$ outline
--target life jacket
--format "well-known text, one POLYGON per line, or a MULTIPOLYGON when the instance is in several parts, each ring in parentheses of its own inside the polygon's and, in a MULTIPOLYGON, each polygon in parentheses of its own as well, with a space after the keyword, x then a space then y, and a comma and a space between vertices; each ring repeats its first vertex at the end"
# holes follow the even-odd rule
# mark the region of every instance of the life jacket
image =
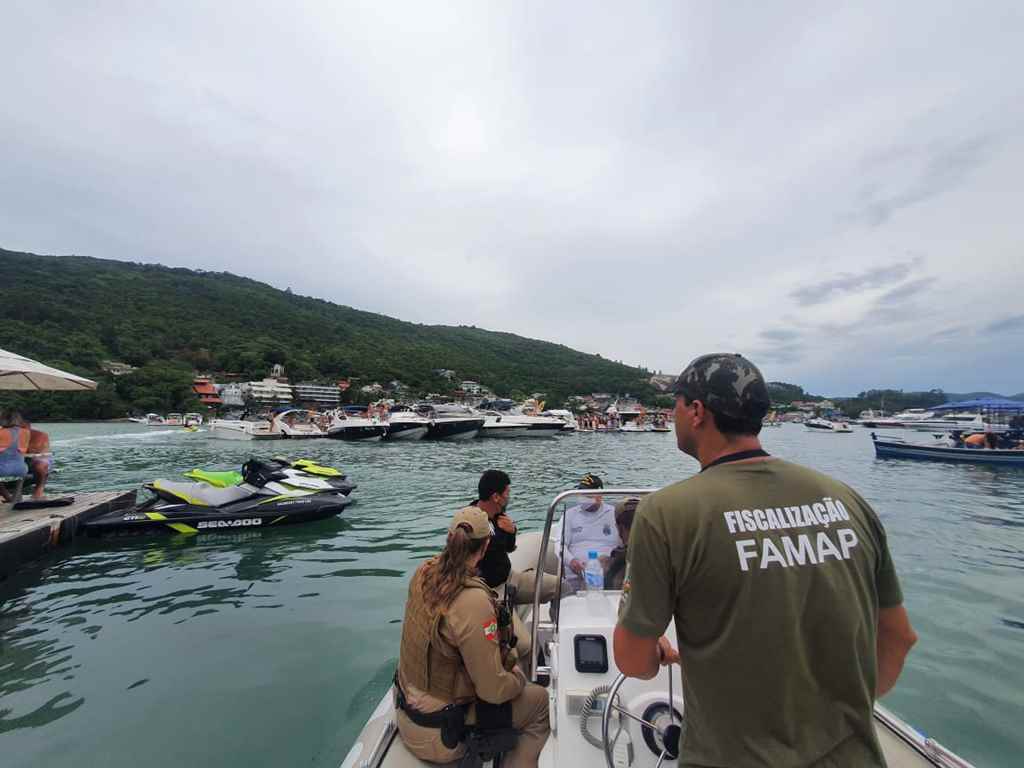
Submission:
MULTIPOLYGON (((457 648, 449 643, 438 631, 446 611, 440 607, 430 608, 423 597, 424 566, 415 575, 411 584, 405 611, 400 649, 399 676, 410 685, 447 703, 463 703, 474 700, 475 696, 464 693, 473 690, 473 684, 457 648)), ((481 578, 471 577, 466 580, 457 595, 466 589, 480 589, 485 591, 493 603, 495 595, 481 578)))

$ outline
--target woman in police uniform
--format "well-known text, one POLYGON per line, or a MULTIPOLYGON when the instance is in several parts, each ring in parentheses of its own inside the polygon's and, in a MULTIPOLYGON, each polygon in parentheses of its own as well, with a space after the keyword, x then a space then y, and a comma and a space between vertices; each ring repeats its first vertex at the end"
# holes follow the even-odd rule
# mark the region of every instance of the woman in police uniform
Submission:
POLYGON ((511 702, 512 725, 520 734, 514 749, 504 755, 504 768, 534 767, 549 733, 547 691, 528 681, 518 666, 515 649, 507 647, 499 631, 496 595, 477 574, 477 566, 486 551, 492 530, 485 511, 469 506, 457 512, 451 524, 445 549, 419 567, 411 580, 404 619, 396 686, 396 708, 399 734, 408 749, 418 758, 436 763, 456 760, 464 753, 464 744, 452 743, 450 714, 471 724, 476 721, 475 702, 481 701, 496 705, 511 702))

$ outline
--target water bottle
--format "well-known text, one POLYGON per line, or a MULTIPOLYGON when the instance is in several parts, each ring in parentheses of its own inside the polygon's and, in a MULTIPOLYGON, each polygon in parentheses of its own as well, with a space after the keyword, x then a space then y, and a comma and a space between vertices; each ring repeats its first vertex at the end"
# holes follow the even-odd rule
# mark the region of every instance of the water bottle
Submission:
POLYGON ((598 597, 603 589, 604 579, 604 574, 602 566, 598 558, 598 552, 591 549, 588 553, 588 559, 585 570, 585 582, 588 598, 592 595, 598 597))

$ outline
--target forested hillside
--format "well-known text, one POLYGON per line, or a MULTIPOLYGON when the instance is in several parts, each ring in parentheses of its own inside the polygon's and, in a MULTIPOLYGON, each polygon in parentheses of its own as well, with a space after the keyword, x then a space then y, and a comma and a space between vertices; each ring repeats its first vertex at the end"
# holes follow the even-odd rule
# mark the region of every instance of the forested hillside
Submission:
POLYGON ((96 378, 103 360, 122 361, 141 368, 135 374, 104 380, 100 392, 86 395, 35 395, 30 402, 36 417, 103 418, 122 416, 126 410, 179 410, 193 405, 188 388, 192 371, 228 371, 259 379, 275 362, 284 364, 291 381, 332 381, 344 377, 359 377, 361 383, 398 380, 418 391, 441 391, 446 383, 432 372, 438 368, 453 369, 461 378, 478 380, 504 397, 544 391, 554 403, 573 393, 596 391, 627 392, 649 399, 653 394, 647 382, 650 373, 557 344, 477 328, 421 325, 294 294, 236 275, 72 256, 44 256, 0 250, 0 270, 4 285, 4 301, 0 303, 0 347, 96 378))

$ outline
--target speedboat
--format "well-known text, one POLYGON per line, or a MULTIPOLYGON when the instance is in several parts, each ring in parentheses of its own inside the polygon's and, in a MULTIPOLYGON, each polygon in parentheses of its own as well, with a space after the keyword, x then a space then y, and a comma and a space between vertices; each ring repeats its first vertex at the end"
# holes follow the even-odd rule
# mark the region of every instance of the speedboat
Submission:
POLYGON ((165 426, 165 418, 160 415, 155 413, 149 413, 140 419, 133 419, 136 423, 140 423, 149 426, 165 426))
POLYGON ((430 425, 429 418, 406 408, 401 408, 390 412, 387 423, 387 431, 384 437, 387 441, 402 440, 418 440, 423 438, 427 435, 430 425))
POLYGON ((571 411, 563 409, 550 409, 542 412, 541 416, 557 418, 564 423, 562 432, 574 432, 578 430, 579 425, 575 417, 571 411))
POLYGON ((624 421, 618 428, 618 432, 629 433, 640 433, 650 431, 644 423, 638 419, 624 421))
POLYGON ((839 433, 852 433, 853 430, 844 422, 838 421, 833 421, 822 418, 813 418, 804 422, 804 426, 813 431, 839 433))
POLYGON ((209 422, 208 435, 214 438, 236 440, 263 440, 280 439, 284 436, 279 432, 274 431, 270 422, 265 420, 258 420, 254 421, 244 420, 215 419, 209 422))
POLYGON ((115 510, 90 520, 84 525, 89 534, 117 533, 133 533, 171 530, 186 534, 247 528, 264 528, 312 521, 339 514, 352 501, 347 494, 330 485, 322 490, 299 488, 289 484, 289 474, 278 464, 251 459, 242 466, 242 483, 219 488, 205 481, 188 482, 156 480, 143 486, 153 497, 128 510, 115 510))
POLYGON ((351 441, 368 441, 381 440, 387 431, 387 424, 361 416, 348 414, 343 410, 338 410, 333 413, 332 421, 327 430, 326 436, 330 438, 351 441))
POLYGON ((185 426, 184 418, 181 413, 169 413, 160 425, 165 426, 172 426, 174 427, 185 426))
POLYGON ((861 425, 870 428, 893 429, 913 428, 918 425, 935 419, 935 414, 931 411, 921 408, 911 408, 900 412, 890 417, 882 417, 872 416, 864 419, 862 412, 860 421, 861 425))
POLYGON ((198 413, 187 413, 184 415, 183 424, 187 427, 197 427, 202 425, 203 421, 203 416, 198 413))
POLYGON ((290 409, 276 413, 271 421, 271 431, 287 439, 298 439, 321 438, 326 434, 313 422, 313 413, 303 409, 290 409))
MULTIPOLYGON (((648 681, 624 677, 616 667, 612 651, 621 591, 585 592, 560 596, 558 612, 553 616, 540 601, 542 580, 538 579, 531 606, 522 606, 520 613, 532 638, 532 648, 543 650, 543 661, 524 671, 530 680, 547 686, 551 732, 539 757, 540 768, 592 768, 599 763, 611 767, 658 768, 677 765, 680 735, 687 721, 679 670, 673 664, 648 681)), ((381 698, 343 762, 341 768, 412 768, 432 765, 413 756, 398 736, 391 688, 381 698)), ((972 768, 969 764, 933 739, 925 737, 887 709, 876 704, 873 717, 884 756, 892 768, 972 768)), ((509 554, 514 569, 561 573, 557 555, 549 545, 556 509, 591 493, 585 490, 564 492, 555 498, 548 509, 543 532, 520 533, 515 551, 509 554)), ((604 489, 604 498, 646 495, 649 489, 604 489)), ((673 625, 667 633, 678 648, 673 625)))
POLYGON ((531 416, 510 411, 503 412, 493 411, 482 411, 485 420, 480 432, 481 437, 551 437, 563 431, 565 427, 565 422, 555 417, 531 416))
POLYGON ((485 422, 485 417, 465 407, 452 404, 436 404, 424 403, 416 406, 416 412, 426 416, 430 422, 425 439, 432 440, 456 440, 471 439, 477 436, 485 422))

